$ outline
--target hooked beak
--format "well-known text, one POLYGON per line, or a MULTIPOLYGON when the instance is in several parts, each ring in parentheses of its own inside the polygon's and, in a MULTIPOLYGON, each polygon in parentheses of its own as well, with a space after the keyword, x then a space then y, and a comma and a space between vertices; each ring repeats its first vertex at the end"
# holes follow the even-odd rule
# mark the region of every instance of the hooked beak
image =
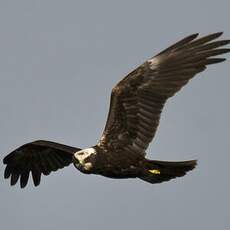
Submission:
POLYGON ((74 165, 79 165, 80 163, 78 159, 74 156, 73 157, 73 161, 74 165))

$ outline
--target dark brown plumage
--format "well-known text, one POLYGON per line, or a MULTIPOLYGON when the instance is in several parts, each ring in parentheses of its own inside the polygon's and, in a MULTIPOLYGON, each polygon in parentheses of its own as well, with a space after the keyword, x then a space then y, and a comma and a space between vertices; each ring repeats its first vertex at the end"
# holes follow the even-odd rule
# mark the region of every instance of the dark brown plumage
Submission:
POLYGON ((79 151, 80 149, 48 141, 34 141, 36 142, 29 143, 22 146, 15 150, 4 158, 3 163, 7 165, 5 170, 4 177, 8 179, 11 175, 11 185, 15 185, 20 177, 20 184, 22 188, 26 186, 29 178, 29 174, 31 173, 33 178, 34 184, 36 186, 40 184, 41 174, 48 175, 53 171, 55 171, 69 165, 72 161, 73 153, 79 151))
POLYGON ((116 85, 113 89, 111 97, 111 103, 109 115, 104 133, 100 144, 106 146, 110 145, 126 151, 134 151, 143 154, 152 140, 157 129, 162 109, 167 99, 171 97, 177 92, 192 78, 198 73, 204 70, 207 65, 224 61, 226 59, 220 58, 210 58, 210 57, 225 53, 230 51, 230 49, 215 49, 220 46, 228 44, 230 40, 225 40, 209 43, 207 43, 220 36, 223 33, 216 33, 199 39, 194 40, 199 34, 195 34, 185 38, 154 57, 147 61, 132 72, 116 85), (128 145, 125 138, 124 145, 118 137, 119 135, 128 136, 128 145))
POLYGON ((196 161, 174 162, 168 162, 149 160, 145 158, 146 151, 156 132, 159 123, 161 112, 167 99, 171 97, 183 87, 191 79, 198 73, 204 70, 210 64, 220 63, 226 59, 215 56, 230 52, 229 48, 220 48, 230 43, 230 40, 214 40, 220 37, 223 33, 215 33, 198 39, 198 34, 194 34, 185 38, 166 49, 154 57, 149 59, 136 69, 129 74, 114 87, 112 91, 108 119, 102 136, 98 144, 91 148, 80 150, 80 149, 45 141, 38 141, 27 144, 17 149, 4 158, 3 163, 7 165, 5 171, 5 178, 11 177, 11 185, 16 184, 20 176, 21 187, 25 187, 27 183, 30 171, 32 174, 33 180, 36 187, 40 182, 41 174, 47 175, 51 172, 73 163, 81 172, 98 174, 114 178, 133 178, 137 177, 151 183, 158 183, 169 180, 176 177, 184 176, 186 172, 193 169, 196 165, 196 161))

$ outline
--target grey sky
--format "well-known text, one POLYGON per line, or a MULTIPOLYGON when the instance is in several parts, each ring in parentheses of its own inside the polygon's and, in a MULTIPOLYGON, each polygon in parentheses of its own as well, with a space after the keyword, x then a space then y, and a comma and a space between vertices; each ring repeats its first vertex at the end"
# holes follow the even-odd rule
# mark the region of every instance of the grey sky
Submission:
MULTIPOLYGON (((107 115, 111 88, 125 75, 149 57, 181 38, 195 32, 200 32, 204 35, 212 32, 225 31, 224 38, 230 38, 229 16, 230 0, 214 1, 202 1, 198 0, 188 1, 114 1, 52 1, 13 0, 0 2, 0 153, 0 160, 13 149, 35 139, 46 139, 80 147, 92 146, 97 142, 104 127, 107 115)), ((42 179, 40 187, 34 188, 30 180, 27 189, 21 190, 19 186, 9 187, 9 181, 3 180, 3 167, 0 167, 0 185, 1 189, 0 204, 0 228, 5 230, 18 229, 26 230, 55 229, 98 229, 102 230, 133 229, 190 229, 230 229, 230 186, 229 173, 230 151, 229 132, 230 128, 229 89, 230 80, 229 76, 230 56, 226 55, 229 60, 224 63, 212 66, 196 78, 170 101, 164 110, 157 136, 149 149, 148 157, 163 160, 181 160, 198 159, 198 167, 186 176, 159 185, 151 185, 139 180, 115 180, 93 175, 89 176, 81 174, 71 166, 42 179)))

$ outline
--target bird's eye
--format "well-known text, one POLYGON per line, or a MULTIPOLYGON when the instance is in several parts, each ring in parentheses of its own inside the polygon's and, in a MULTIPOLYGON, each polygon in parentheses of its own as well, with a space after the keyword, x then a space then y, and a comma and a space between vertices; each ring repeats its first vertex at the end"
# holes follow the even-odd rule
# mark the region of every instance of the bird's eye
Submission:
POLYGON ((78 155, 83 155, 85 153, 83 152, 79 152, 78 155))

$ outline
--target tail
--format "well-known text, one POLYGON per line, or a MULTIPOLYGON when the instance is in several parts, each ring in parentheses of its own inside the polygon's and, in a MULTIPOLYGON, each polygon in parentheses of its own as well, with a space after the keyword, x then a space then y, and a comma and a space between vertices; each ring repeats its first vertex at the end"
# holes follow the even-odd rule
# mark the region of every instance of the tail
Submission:
POLYGON ((139 178, 143 180, 153 184, 155 183, 159 183, 173 179, 173 178, 180 177, 184 176, 187 172, 195 168, 197 164, 197 161, 195 160, 188 161, 174 162, 161 161, 151 160, 146 159, 144 167, 144 171, 143 174, 139 178))

